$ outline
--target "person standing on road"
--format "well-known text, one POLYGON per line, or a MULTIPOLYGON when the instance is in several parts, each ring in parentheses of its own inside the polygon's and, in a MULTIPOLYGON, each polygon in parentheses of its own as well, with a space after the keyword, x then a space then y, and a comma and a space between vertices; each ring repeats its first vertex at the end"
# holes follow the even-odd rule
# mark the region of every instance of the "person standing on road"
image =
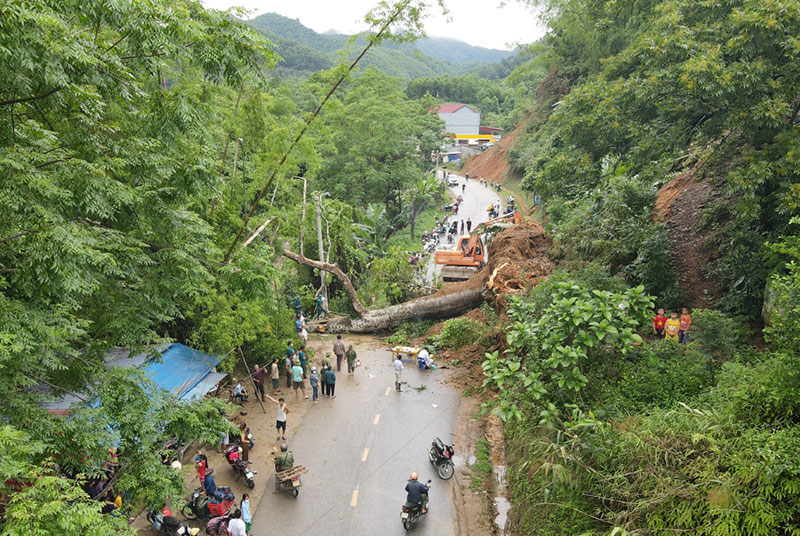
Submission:
POLYGON ((247 435, 248 425, 244 422, 239 422, 239 429, 238 440, 240 447, 242 460, 246 462, 249 461, 249 456, 250 444, 247 435))
POLYGON ((336 377, 335 373, 331 367, 327 367, 327 369, 325 373, 326 377, 327 393, 329 398, 335 398, 335 387, 336 377))
POLYGON ((324 397, 328 395, 327 380, 326 372, 328 367, 323 359, 320 375, 321 393, 324 397))
POLYGON ((333 352, 336 356, 337 366, 337 371, 341 371, 342 360, 344 356, 345 352, 345 346, 342 340, 342 336, 337 334, 337 339, 334 343, 333 348, 333 352))
POLYGON ((298 337, 300 341, 300 348, 304 347, 307 343, 308 337, 308 332, 305 326, 303 327, 302 327, 298 333, 298 337))
POLYGON ((404 371, 404 367, 401 356, 398 354, 393 364, 394 370, 395 381, 396 391, 401 392, 401 380, 402 372, 404 371))
POLYGON ((465 221, 463 220, 461 220, 460 227, 460 233, 463 235, 465 231, 465 221))
POLYGON ((307 362, 305 350, 305 346, 303 346, 298 352, 298 356, 301 368, 303 369, 303 376, 305 379, 306 373, 307 362))
POLYGON ((287 388, 291 389, 292 385, 292 375, 291 370, 293 363, 295 355, 295 351, 293 347, 293 344, 290 340, 287 344, 287 354, 284 363, 284 370, 286 374, 286 383, 287 388))
POLYGON ((311 369, 310 379, 310 383, 312 390, 312 403, 317 403, 318 398, 319 398, 318 394, 318 389, 320 381, 319 376, 316 371, 316 367, 312 366, 311 369))
POLYGON ((270 366, 273 393, 273 395, 277 395, 279 391, 279 372, 278 359, 274 357, 270 366))
POLYGON ((462 193, 464 193, 465 192, 466 184, 465 182, 463 185, 462 183, 462 193))
POLYGON ((469 217, 466 221, 466 225, 467 233, 470 233, 471 231, 472 223, 470 218, 469 217))
POLYGON ((299 398, 298 390, 302 391, 302 393, 305 399, 309 398, 305 391, 304 379, 303 381, 304 372, 303 368, 300 364, 300 360, 295 360, 292 370, 293 387, 294 389, 296 400, 299 398))
POLYGON ((277 404, 276 428, 278 433, 277 440, 285 439, 287 415, 289 413, 289 409, 285 402, 283 396, 276 400, 268 395, 267 396, 268 399, 277 404))
POLYGON ((241 518, 245 524, 245 533, 249 533, 252 523, 252 517, 250 508, 249 497, 249 493, 243 493, 242 498, 240 505, 241 513, 241 518))
POLYGON ((263 369, 256 364, 254 367, 253 379, 255 386, 256 392, 256 396, 260 396, 262 401, 264 401, 265 390, 264 389, 264 384, 265 374, 263 369))
POLYGON ((355 362, 357 358, 357 355, 351 343, 348 347, 348 349, 345 354, 345 358, 347 362, 348 374, 353 374, 355 370, 355 362))

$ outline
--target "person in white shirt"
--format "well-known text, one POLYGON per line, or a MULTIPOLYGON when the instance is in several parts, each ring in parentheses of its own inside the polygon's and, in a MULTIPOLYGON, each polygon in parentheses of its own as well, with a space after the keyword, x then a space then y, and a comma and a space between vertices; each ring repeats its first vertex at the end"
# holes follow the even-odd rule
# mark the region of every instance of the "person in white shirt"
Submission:
POLYGON ((418 353, 418 361, 420 365, 424 365, 424 368, 429 368, 434 363, 426 347, 418 353))
POLYGON ((300 340, 302 342, 301 346, 305 346, 307 343, 308 337, 308 333, 306 327, 304 326, 305 327, 301 327, 301 329, 298 335, 300 340))
POLYGON ((241 518, 241 509, 236 509, 228 525, 228 533, 232 536, 246 536, 246 526, 245 522, 241 518))
POLYGON ((401 392, 401 378, 404 367, 401 356, 398 354, 393 364, 394 368, 395 383, 396 387, 396 391, 401 392))

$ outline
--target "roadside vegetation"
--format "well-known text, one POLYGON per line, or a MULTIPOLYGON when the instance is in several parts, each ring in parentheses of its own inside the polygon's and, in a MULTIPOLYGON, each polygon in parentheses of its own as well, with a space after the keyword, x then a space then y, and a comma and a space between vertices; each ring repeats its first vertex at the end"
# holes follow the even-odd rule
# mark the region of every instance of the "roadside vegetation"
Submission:
POLYGON ((563 268, 545 283, 509 301, 505 343, 485 355, 485 388, 494 395, 484 409, 505 419, 514 534, 663 534, 754 535, 792 534, 798 531, 800 424, 798 413, 796 322, 798 295, 797 253, 798 111, 800 4, 789 2, 654 0, 599 2, 584 0, 535 0, 549 29, 536 62, 546 75, 525 105, 532 119, 510 153, 512 166, 524 177, 523 186, 543 196, 554 241, 553 255, 563 268), (652 340, 653 307, 678 308, 690 303, 694 306, 691 344, 652 340), (691 215, 691 220, 672 220, 671 205, 691 215), (662 188, 680 179, 672 198, 662 188), (769 322, 759 339, 763 309, 769 322))

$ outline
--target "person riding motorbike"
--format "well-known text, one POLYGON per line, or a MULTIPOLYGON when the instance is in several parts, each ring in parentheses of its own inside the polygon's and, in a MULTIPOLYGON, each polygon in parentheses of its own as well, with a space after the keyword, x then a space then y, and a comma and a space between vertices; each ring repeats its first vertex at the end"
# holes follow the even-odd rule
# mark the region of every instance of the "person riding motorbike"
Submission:
POLYGON ((288 446, 286 444, 282 444, 280 448, 281 448, 281 454, 274 458, 276 472, 284 471, 292 468, 294 464, 294 458, 292 452, 288 450, 288 446))
POLYGON ((429 487, 419 482, 418 481, 418 474, 415 472, 411 472, 409 480, 405 488, 407 495, 407 502, 418 504, 421 504, 423 514, 427 513, 429 487))

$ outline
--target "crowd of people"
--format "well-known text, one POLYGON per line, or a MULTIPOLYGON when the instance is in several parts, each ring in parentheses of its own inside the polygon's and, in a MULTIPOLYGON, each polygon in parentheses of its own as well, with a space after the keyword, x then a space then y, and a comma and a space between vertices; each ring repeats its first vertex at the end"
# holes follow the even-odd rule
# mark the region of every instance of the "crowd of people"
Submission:
POLYGON ((690 341, 690 335, 692 322, 690 313, 688 307, 683 307, 679 317, 678 310, 672 310, 669 317, 666 317, 664 308, 659 308, 652 320, 654 337, 658 340, 671 340, 683 344, 688 344, 690 341))

